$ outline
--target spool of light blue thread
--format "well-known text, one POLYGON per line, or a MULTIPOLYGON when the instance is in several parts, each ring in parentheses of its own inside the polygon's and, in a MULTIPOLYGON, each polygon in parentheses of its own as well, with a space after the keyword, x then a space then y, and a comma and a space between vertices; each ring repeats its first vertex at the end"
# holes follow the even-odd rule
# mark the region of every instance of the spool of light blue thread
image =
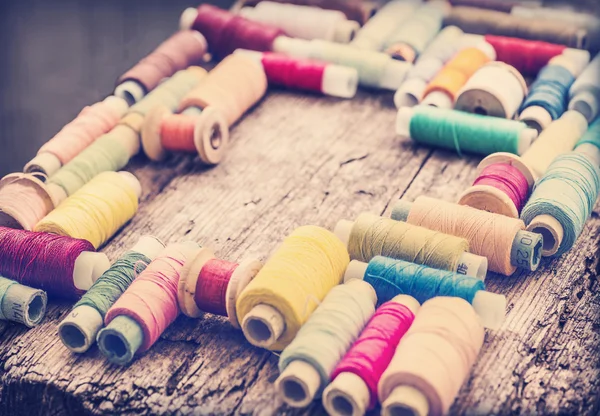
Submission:
POLYGON ((596 119, 600 111, 600 54, 598 54, 584 70, 570 88, 569 97, 569 109, 577 111, 584 115, 589 123, 596 119))
POLYGON ((519 118, 527 124, 539 131, 543 130, 551 121, 556 120, 567 110, 569 89, 575 81, 574 75, 565 67, 558 65, 546 65, 540 72, 536 80, 530 87, 530 91, 521 108, 519 118), (532 113, 540 112, 539 108, 548 113, 541 116, 532 113), (543 122, 544 119, 548 121, 543 122))
POLYGON ((585 146, 581 145, 574 151, 557 157, 552 163, 542 178, 538 181, 528 202, 521 213, 521 219, 525 222, 528 230, 542 234, 544 239, 543 256, 560 256, 572 248, 576 240, 582 232, 586 221, 590 216, 597 198, 600 191, 600 170, 598 166, 598 160, 587 154, 585 146))
POLYGON ((361 279, 373 286, 377 295, 378 305, 386 302, 399 295, 410 295, 421 303, 438 296, 448 296, 461 298, 472 304, 487 328, 496 329, 502 325, 506 308, 506 297, 486 291, 484 282, 476 278, 455 273, 381 256, 376 256, 367 264, 353 259, 349 264, 343 281, 349 282, 355 279, 361 279))
POLYGON ((496 329, 500 327, 503 321, 506 307, 506 300, 504 296, 485 291, 485 283, 479 279, 408 262, 376 255, 368 264, 354 260, 350 262, 344 277, 345 283, 360 278, 374 287, 379 304, 386 302, 398 295, 403 294, 412 296, 421 303, 438 296, 458 297, 470 302, 482 319, 483 324, 489 328, 496 329))
POLYGON ((307 407, 314 398, 319 397, 328 383, 337 364, 354 342, 374 312, 377 299, 373 288, 365 282, 356 280, 352 282, 334 287, 327 295, 300 330, 293 341, 283 351, 279 360, 280 377, 276 380, 276 387, 280 395, 287 404, 293 407, 307 407))

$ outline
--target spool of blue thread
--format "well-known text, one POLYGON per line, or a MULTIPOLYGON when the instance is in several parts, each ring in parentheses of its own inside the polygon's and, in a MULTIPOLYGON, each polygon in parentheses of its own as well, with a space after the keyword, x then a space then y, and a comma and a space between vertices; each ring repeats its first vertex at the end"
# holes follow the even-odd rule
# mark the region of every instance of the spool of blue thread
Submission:
POLYGON ((350 262, 344 277, 345 282, 355 279, 361 279, 373 286, 377 295, 378 305, 388 301, 398 295, 403 294, 412 296, 421 303, 438 296, 444 296, 459 297, 471 303, 481 318, 483 324, 488 328, 497 329, 503 324, 506 305, 505 296, 485 291, 485 285, 483 281, 475 278, 412 263, 376 255, 368 264, 354 260, 350 262))

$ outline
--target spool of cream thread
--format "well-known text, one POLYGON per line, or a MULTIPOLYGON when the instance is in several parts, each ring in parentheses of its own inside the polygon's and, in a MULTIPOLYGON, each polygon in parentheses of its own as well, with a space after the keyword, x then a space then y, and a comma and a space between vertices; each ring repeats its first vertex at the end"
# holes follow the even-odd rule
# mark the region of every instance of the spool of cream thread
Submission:
MULTIPOLYGON (((460 274, 463 274, 467 276, 475 277, 483 281, 486 276, 488 263, 487 258, 470 253, 465 251, 461 256, 455 272, 460 270, 460 274)), ((334 229, 334 233, 347 247, 349 242, 354 222, 346 220, 339 220, 334 229)))
POLYGON ((441 70, 446 62, 453 56, 459 45, 458 40, 463 36, 463 32, 455 26, 448 26, 440 31, 436 37, 418 59, 413 67, 409 72, 405 80, 396 92, 394 96, 394 102, 397 109, 406 106, 411 107, 418 104, 421 101, 428 82, 441 70))
POLYGON ((33 327, 39 324, 44 317, 46 311, 47 301, 47 294, 42 290, 31 288, 9 279, 0 276, 0 320, 6 320, 20 323, 28 327, 33 327))
POLYGON ((299 57, 318 60, 355 68, 359 74, 359 84, 363 86, 391 90, 399 89, 412 65, 408 63, 392 59, 389 55, 380 52, 358 49, 350 45, 345 45, 319 40, 310 41, 280 36, 275 41, 273 45, 273 51, 299 57))
MULTIPOLYGON (((35 175, 40 173, 48 177, 52 175, 58 171, 65 161, 60 158, 54 153, 54 149, 47 149, 44 144, 40 149, 35 157, 25 165, 24 172, 31 173, 35 175)), ((112 113, 119 118, 123 116, 129 107, 128 102, 119 97, 113 96, 109 96, 100 103, 94 104, 104 106, 111 109, 112 113)), ((64 127, 69 127, 71 123, 77 123, 79 116, 86 118, 84 109, 73 121, 64 127)), ((61 135, 65 133, 62 130, 55 135, 56 140, 60 140, 61 135)), ((60 145, 56 142, 55 146, 60 145)), ((94 107, 92 105, 92 112, 94 107)), ((96 140, 100 135, 95 138, 96 140)), ((104 131, 106 134, 108 131, 104 131)), ((63 139, 62 141, 67 141, 63 139)))
MULTIPOLYGON (((58 327, 58 333, 64 345, 72 351, 76 353, 82 353, 88 350, 96 340, 97 335, 104 325, 104 318, 99 311, 92 307, 85 305, 81 305, 72 310, 66 318, 62 320, 58 327)), ((164 248, 164 244, 159 240, 151 236, 142 236, 134 246, 129 251, 143 254, 152 261, 164 248)))
MULTIPOLYGON (((547 65, 553 65, 560 66, 566 69, 576 78, 579 76, 589 62, 590 56, 588 51, 567 48, 562 54, 552 58, 547 65)), ((519 120, 523 121, 530 126, 537 129, 540 132, 548 127, 553 121, 551 114, 544 107, 532 105, 526 108, 519 114, 519 120)))
MULTIPOLYGON (((475 295, 472 302, 473 307, 481 319, 483 325, 487 328, 497 330, 501 327, 504 321, 506 312, 506 300, 505 296, 484 290, 478 290, 475 295)), ((352 260, 349 265, 344 276, 344 283, 357 279, 363 280, 369 265, 368 263, 352 260)), ((406 295, 415 296, 419 297, 414 293, 406 293, 406 295)))
MULTIPOLYGON (((415 107, 402 107, 398 112, 396 123, 396 133, 400 136, 410 138, 410 130, 411 120, 415 112, 415 107)), ((538 134, 536 130, 531 128, 524 128, 520 134, 516 152, 520 155, 524 154, 530 147, 533 141, 534 141, 538 134)))
MULTIPOLYGON (((464 35, 461 40, 461 44, 458 49, 456 57, 462 52, 472 48, 476 48, 483 52, 488 57, 490 61, 494 61, 496 58, 496 53, 493 47, 483 39, 478 36, 473 37, 464 35), (475 38, 475 42, 472 46, 464 47, 471 44, 475 38)), ((456 98, 449 95, 445 92, 438 89, 425 94, 421 104, 434 106, 440 108, 444 108, 449 109, 453 107, 456 98)), ((449 60, 447 64, 451 64, 452 60, 449 60)), ((440 70, 443 71, 444 67, 440 70)))
MULTIPOLYGON (((473 208, 498 214, 513 218, 519 218, 519 211, 510 197, 500 190, 492 186, 484 185, 473 185, 459 196, 458 204, 469 206, 473 208)), ((483 170, 490 165, 499 164, 505 164, 510 165, 519 170, 526 179, 528 184, 528 195, 531 191, 535 183, 535 176, 533 171, 519 156, 508 153, 500 152, 488 156, 481 161, 478 166, 476 176, 478 177, 483 170)))
MULTIPOLYGON (((107 326, 98 333, 97 342, 104 355, 108 357, 110 361, 119 364, 124 365, 132 360, 134 356, 144 342, 144 333, 142 327, 133 319, 124 315, 119 315, 112 320, 107 326)), ((184 254, 187 259, 193 257, 194 253, 200 248, 198 244, 190 241, 167 246, 159 256, 164 252, 167 256, 170 251, 174 249, 184 254)))
POLYGON ((569 94, 569 109, 577 111, 584 115, 589 124, 600 114, 600 54, 597 54, 571 87, 569 94))
MULTIPOLYGON (((344 14, 339 11, 322 9, 317 7, 272 2, 268 1, 262 1, 254 7, 243 7, 239 13, 243 17, 277 27, 285 31, 288 36, 303 39, 320 39, 342 43, 347 43, 353 39, 360 26, 358 22, 348 20, 344 14)), ((186 18, 193 16, 189 11, 186 18)))
POLYGON ((0 181, 0 226, 16 229, 23 229, 29 231, 33 230, 35 226, 44 216, 55 208, 54 202, 47 186, 32 174, 13 173, 3 177, 0 181), (26 210, 22 205, 23 203, 29 204, 26 210))
POLYGON ((559 119, 554 121, 541 133, 537 139, 526 152, 522 154, 522 161, 533 170, 536 179, 542 176, 553 160, 560 155, 571 151, 575 146, 577 142, 587 130, 588 124, 584 116, 580 113, 573 110, 569 110, 562 115, 559 119))
MULTIPOLYGON (((531 271, 535 271, 538 267, 540 262, 543 240, 541 235, 522 229, 517 232, 513 240, 510 251, 510 263, 515 267, 519 267, 531 271)), ((409 216, 413 203, 405 200, 398 200, 393 209, 391 217, 395 220, 409 222, 409 216)), ((464 207, 466 210, 471 208, 464 207)))
MULTIPOLYGON (((331 416, 361 416, 366 413, 370 402, 370 391, 365 381, 357 375, 351 372, 342 372, 328 385, 323 394, 323 404, 327 412, 331 416)), ((398 295, 390 301, 406 306, 416 317, 420 305, 418 301, 412 297, 407 295, 398 295)))
MULTIPOLYGON (((308 406, 314 399, 325 387, 322 383, 321 376, 318 370, 306 361, 298 359, 290 362, 281 373, 275 383, 275 387, 279 394, 288 405, 295 408, 302 408, 308 406)), ((377 297, 373 288, 368 284, 363 281, 355 280, 346 284, 351 287, 356 291, 363 291, 371 300, 373 309, 372 314, 377 301, 377 297)), ((341 359, 346 351, 342 351, 339 358, 341 359)), ((330 371, 335 370, 331 367, 330 371)), ((356 337, 360 334, 356 333, 356 337)))
POLYGON ((469 79, 458 95, 454 106, 456 110, 483 115, 512 119, 520 107, 528 92, 526 81, 514 67, 504 63, 494 61, 483 66, 469 79))
MULTIPOLYGON (((202 248, 194 258, 188 260, 184 266, 180 278, 178 288, 178 302, 181 310, 187 316, 197 318, 201 316, 203 311, 198 308, 195 299, 198 279, 203 268, 209 260, 216 259, 212 250, 208 248, 202 248)), ((240 324, 237 316, 236 307, 236 303, 240 294, 261 269, 263 264, 260 261, 252 259, 247 259, 242 261, 233 273, 227 287, 225 296, 226 302, 225 308, 227 312, 227 316, 231 324, 236 328, 240 328, 240 324)))

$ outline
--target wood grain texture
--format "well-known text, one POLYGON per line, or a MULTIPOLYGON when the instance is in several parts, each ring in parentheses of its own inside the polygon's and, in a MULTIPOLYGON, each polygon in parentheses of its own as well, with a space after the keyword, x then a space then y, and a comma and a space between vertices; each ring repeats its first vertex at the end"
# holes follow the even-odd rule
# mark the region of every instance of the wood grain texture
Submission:
MULTIPOLYGON (((314 224, 332 228, 339 218, 352 218, 364 211, 388 215, 393 202, 400 196, 411 200, 423 194, 452 201, 472 182, 478 159, 420 147, 394 134, 395 115, 390 95, 364 92, 351 101, 280 91, 273 91, 232 130, 232 143, 224 163, 210 170, 200 166, 196 157, 175 157, 162 164, 150 163, 140 155, 127 168, 139 177, 145 190, 138 215, 104 248, 111 260, 133 245, 141 234, 150 233, 169 243, 189 239, 214 248, 219 257, 236 262, 250 255, 265 260, 287 234, 299 225, 314 224)), ((280 404, 271 385, 277 376, 277 356, 253 347, 222 318, 206 315, 197 321, 180 316, 151 350, 125 368, 107 364, 96 347, 84 355, 73 355, 58 341, 56 325, 69 311, 70 304, 52 301, 45 322, 31 330, 8 323, 0 323, 0 414, 9 416, 107 414, 143 415, 148 414, 324 414, 318 402, 304 411, 294 411, 280 404)), ((535 275, 489 276, 488 289, 507 295, 509 306, 506 323, 499 332, 488 332, 481 356, 452 409, 452 414, 597 414, 600 410, 600 309, 599 284, 600 206, 597 207, 575 249, 557 261, 545 261, 535 275)), ((144 16, 119 20, 120 14, 98 5, 77 31, 83 38, 71 40, 72 31, 62 35, 65 42, 96 42, 94 48, 77 52, 90 61, 43 61, 43 51, 38 50, 44 65, 29 60, 35 83, 25 88, 17 76, 17 85, 32 93, 19 101, 19 108, 3 116, 10 121, 10 129, 2 129, 1 143, 27 129, 38 133, 43 126, 64 124, 82 106, 109 89, 104 70, 116 74, 139 56, 115 56, 114 51, 134 50, 140 55, 149 50, 172 30, 172 22, 146 30, 144 16), (47 103, 55 98, 58 113, 43 114, 36 97, 47 103), (92 20, 113 19, 112 35, 92 20), (72 81, 87 70, 94 71, 81 82, 72 81), (26 127, 27 118, 48 120, 26 127), (46 89, 33 95, 37 83, 46 89), (114 44, 122 35, 126 46, 114 44)), ((51 42, 21 29, 32 45, 42 48, 54 47, 51 42)), ((35 50, 12 50, 16 59, 34 58, 35 50)), ((160 6, 150 6, 154 20, 161 22, 160 6)))

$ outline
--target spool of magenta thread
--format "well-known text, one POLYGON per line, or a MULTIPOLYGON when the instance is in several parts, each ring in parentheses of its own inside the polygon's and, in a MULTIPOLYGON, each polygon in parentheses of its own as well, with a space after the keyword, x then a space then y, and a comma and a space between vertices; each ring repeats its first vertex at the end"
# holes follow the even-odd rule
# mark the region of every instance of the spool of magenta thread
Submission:
POLYGON ((89 289, 96 280, 110 267, 110 263, 105 254, 95 252, 94 247, 87 241, 51 234, 12 229, 0 226, 0 275, 18 282, 24 285, 44 290, 51 296, 76 299, 89 289))
POLYGON ((331 378, 332 382, 325 390, 323 396, 323 403, 329 415, 336 416, 353 416, 364 415, 367 410, 372 410, 377 405, 377 388, 379 380, 392 359, 397 346, 410 327, 420 306, 417 300, 407 295, 399 295, 384 304, 376 311, 356 341, 336 367, 331 378))

